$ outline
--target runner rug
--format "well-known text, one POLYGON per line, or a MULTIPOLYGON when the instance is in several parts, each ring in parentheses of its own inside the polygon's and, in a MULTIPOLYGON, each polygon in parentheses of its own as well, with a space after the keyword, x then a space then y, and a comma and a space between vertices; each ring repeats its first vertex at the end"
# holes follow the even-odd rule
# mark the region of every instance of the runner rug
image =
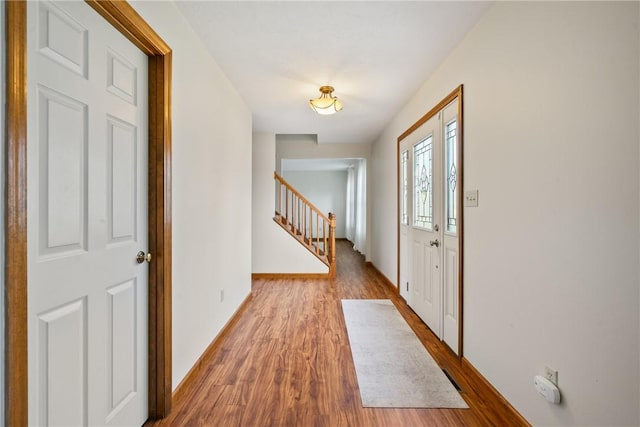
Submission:
POLYGON ((430 408, 469 408, 460 394, 426 350, 390 300, 342 300, 342 306, 355 367, 363 407, 430 408))

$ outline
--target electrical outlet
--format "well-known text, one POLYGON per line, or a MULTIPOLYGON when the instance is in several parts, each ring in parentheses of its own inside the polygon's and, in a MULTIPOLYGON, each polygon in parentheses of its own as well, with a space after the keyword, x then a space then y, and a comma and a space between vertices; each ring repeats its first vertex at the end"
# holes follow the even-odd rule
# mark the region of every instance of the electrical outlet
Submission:
POLYGON ((224 289, 221 289, 220 292, 220 301, 221 303, 224 302, 224 289))
POLYGON ((544 377, 557 386, 558 382, 558 371, 554 370, 554 369, 547 366, 545 366, 545 370, 544 377))

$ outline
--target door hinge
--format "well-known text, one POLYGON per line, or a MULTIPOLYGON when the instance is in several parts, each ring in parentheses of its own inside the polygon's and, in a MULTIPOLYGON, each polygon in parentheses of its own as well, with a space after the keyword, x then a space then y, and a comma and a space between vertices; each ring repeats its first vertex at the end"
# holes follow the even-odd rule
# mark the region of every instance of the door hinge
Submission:
POLYGON ((409 291, 409 283, 407 280, 406 285, 406 291, 409 291))

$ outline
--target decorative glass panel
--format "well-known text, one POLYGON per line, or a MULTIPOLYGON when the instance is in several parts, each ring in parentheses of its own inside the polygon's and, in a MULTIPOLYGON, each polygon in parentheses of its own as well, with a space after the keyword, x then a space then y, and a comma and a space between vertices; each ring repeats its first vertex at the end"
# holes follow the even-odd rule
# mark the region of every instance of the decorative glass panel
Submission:
POLYGON ((414 208, 414 226, 431 229, 433 225, 433 158, 433 136, 430 136, 425 139, 414 146, 414 167, 413 171, 414 177, 414 198, 413 202, 414 208))
POLYGON ((447 124, 445 128, 445 177, 446 183, 445 200, 446 213, 446 231, 456 233, 457 231, 457 171, 458 167, 457 150, 457 121, 455 120, 447 124))
POLYGON ((408 224, 408 215, 407 210, 408 192, 407 194, 408 186, 407 178, 408 170, 408 151, 404 151, 401 155, 401 175, 400 179, 401 203, 401 224, 406 225, 408 224))

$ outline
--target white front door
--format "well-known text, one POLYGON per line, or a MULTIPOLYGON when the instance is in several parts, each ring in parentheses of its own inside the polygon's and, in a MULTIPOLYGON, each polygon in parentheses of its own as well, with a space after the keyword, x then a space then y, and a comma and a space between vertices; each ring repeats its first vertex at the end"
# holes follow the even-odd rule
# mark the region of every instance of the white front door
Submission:
POLYGON ((147 419, 148 403, 147 331, 148 265, 136 263, 136 253, 147 248, 147 57, 83 2, 29 2, 27 6, 28 38, 28 284, 29 422, 33 425, 140 425, 147 419))
POLYGON ((458 138, 457 127, 458 102, 456 99, 426 121, 401 141, 399 161, 400 222, 399 226, 400 256, 400 293, 436 336, 444 341, 457 353, 459 338, 458 242, 457 225, 458 138))
POLYGON ((439 190, 439 166, 437 161, 440 151, 438 122, 437 117, 433 117, 423 124, 408 138, 412 176, 410 180, 412 199, 412 213, 410 219, 410 255, 408 259, 411 274, 410 287, 411 296, 410 301, 411 306, 414 310, 437 336, 441 336, 441 324, 440 320, 441 312, 440 249, 440 223, 439 200, 441 192, 439 190))

